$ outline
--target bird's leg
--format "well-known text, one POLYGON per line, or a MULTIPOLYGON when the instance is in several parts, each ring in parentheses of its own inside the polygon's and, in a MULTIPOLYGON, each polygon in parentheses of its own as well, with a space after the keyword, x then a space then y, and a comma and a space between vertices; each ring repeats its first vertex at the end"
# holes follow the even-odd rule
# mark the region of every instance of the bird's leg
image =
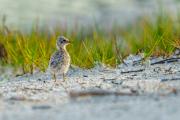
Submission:
POLYGON ((65 81, 66 77, 65 79, 65 74, 63 72, 63 81, 65 81))
POLYGON ((56 82, 56 75, 57 74, 53 73, 54 82, 56 82))

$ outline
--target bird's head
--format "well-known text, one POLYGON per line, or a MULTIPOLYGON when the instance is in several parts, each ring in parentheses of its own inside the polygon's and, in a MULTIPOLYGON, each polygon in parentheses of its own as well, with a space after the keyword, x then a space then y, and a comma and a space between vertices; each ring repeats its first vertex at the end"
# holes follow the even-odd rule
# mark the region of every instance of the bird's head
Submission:
POLYGON ((66 46, 67 45, 71 42, 66 38, 63 36, 59 36, 57 40, 57 41, 56 45, 58 49, 61 48, 65 48, 66 46))

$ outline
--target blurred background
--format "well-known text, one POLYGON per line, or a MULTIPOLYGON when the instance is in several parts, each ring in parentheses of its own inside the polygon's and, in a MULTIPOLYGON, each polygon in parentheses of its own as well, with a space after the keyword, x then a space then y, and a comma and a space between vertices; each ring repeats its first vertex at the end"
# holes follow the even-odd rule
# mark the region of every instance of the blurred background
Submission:
POLYGON ((29 29, 33 23, 38 22, 39 26, 47 25, 51 27, 58 25, 58 24, 71 26, 78 23, 80 25, 87 25, 91 24, 95 22, 107 26, 111 26, 113 22, 115 22, 121 25, 125 25, 131 23, 136 20, 141 16, 145 16, 144 15, 153 17, 153 15, 163 11, 169 12, 176 16, 177 12, 180 7, 180 0, 0 0, 0 16, 2 20, 2 17, 6 17, 6 25, 17 28, 29 29))
POLYGON ((48 65, 50 56, 56 49, 55 43, 56 43, 57 36, 62 35, 70 39, 73 43, 68 48, 72 60, 72 64, 76 65, 80 67, 89 68, 94 67, 98 63, 102 63, 114 67, 122 63, 123 59, 130 54, 144 53, 145 57, 154 56, 167 56, 172 55, 175 50, 180 47, 180 0, 0 0, 0 65, 11 65, 22 69, 23 73, 29 72, 33 73, 33 69, 39 69, 45 71, 48 65))

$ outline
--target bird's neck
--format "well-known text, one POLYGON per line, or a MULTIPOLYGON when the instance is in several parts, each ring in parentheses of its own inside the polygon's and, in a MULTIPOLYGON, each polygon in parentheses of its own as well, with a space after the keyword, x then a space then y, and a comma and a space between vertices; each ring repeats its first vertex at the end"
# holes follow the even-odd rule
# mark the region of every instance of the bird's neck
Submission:
POLYGON ((66 48, 66 44, 65 46, 59 47, 58 46, 58 50, 62 51, 67 52, 66 48))

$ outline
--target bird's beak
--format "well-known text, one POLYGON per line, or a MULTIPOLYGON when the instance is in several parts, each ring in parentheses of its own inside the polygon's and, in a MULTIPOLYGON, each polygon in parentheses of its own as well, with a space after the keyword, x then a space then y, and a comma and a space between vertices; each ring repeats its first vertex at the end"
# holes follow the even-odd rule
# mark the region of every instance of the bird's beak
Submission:
POLYGON ((66 42, 69 44, 71 44, 71 42, 69 41, 66 42))

